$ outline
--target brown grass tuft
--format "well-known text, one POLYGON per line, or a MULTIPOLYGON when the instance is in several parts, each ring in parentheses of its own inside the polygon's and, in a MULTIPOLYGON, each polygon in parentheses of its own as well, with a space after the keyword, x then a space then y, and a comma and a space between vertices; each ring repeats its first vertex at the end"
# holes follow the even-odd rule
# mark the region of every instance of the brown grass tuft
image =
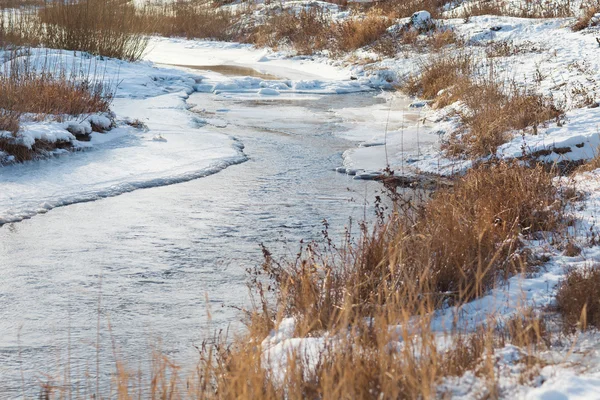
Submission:
POLYGON ((145 4, 137 13, 140 21, 142 21, 143 33, 156 34, 169 37, 176 36, 190 38, 209 38, 219 40, 232 40, 237 34, 235 27, 237 20, 236 15, 229 11, 215 7, 214 3, 204 0, 187 0, 183 1, 145 4))
POLYGON ((37 153, 68 145, 64 143, 49 143, 37 140, 31 148, 18 141, 19 124, 21 119, 25 117, 29 120, 41 120, 49 118, 61 121, 65 116, 77 116, 108 111, 112 95, 110 91, 103 83, 92 80, 80 79, 61 70, 37 70, 30 66, 36 61, 32 61, 30 56, 15 52, 12 56, 12 61, 4 66, 4 70, 0 72, 0 131, 9 131, 12 135, 3 137, 0 143, 0 150, 14 156, 17 161, 24 161, 32 159, 37 153))
POLYGON ((583 12, 576 22, 572 27, 573 31, 580 31, 587 28, 591 25, 591 21, 595 14, 600 13, 600 1, 596 1, 597 4, 588 6, 583 12))
MULTIPOLYGON (((408 79, 403 88, 408 94, 421 97, 427 99, 435 99, 441 91, 450 88, 462 89, 468 80, 473 70, 474 66, 472 55, 466 52, 451 55, 444 53, 435 56, 429 61, 420 66, 420 70, 418 75, 412 76, 408 79)), ((457 95, 453 95, 440 105, 442 107, 454 101, 457 95)))
MULTIPOLYGON (((259 293, 263 293, 261 276, 265 275, 275 282, 270 288, 278 297, 278 309, 283 315, 296 316, 309 332, 329 330, 350 324, 374 313, 386 313, 392 303, 392 308, 400 307, 406 312, 420 314, 420 309, 412 309, 412 305, 433 309, 449 303, 455 304, 481 296, 497 283, 510 276, 527 270, 530 257, 523 249, 518 235, 539 231, 557 230, 561 227, 562 205, 556 198, 556 190, 552 184, 552 176, 540 167, 528 168, 515 163, 501 163, 497 165, 479 167, 469 172, 451 188, 440 190, 416 212, 398 213, 387 223, 380 226, 372 233, 363 230, 362 239, 355 248, 348 249, 341 258, 321 247, 310 246, 305 249, 306 256, 289 265, 282 265, 274 261, 267 252, 262 270, 255 271, 257 277, 254 281, 259 293)), ((276 319, 263 302, 264 315, 269 319, 276 319)))
POLYGON ((596 266, 587 267, 580 269, 573 269, 569 271, 564 279, 559 285, 556 300, 557 311, 559 312, 563 320, 564 328, 571 331, 577 328, 584 330, 590 327, 600 328, 600 269, 596 266))
POLYGON ((468 155, 475 158, 495 154, 498 147, 506 142, 510 137, 511 131, 532 128, 534 133, 540 125, 552 120, 557 120, 565 113, 554 104, 553 99, 519 87, 514 83, 502 81, 495 73, 494 65, 491 65, 486 78, 472 78, 481 67, 476 64, 469 53, 453 54, 440 54, 421 66, 420 74, 409 77, 405 83, 403 88, 408 94, 434 100, 433 107, 442 108, 460 100, 464 107, 458 112, 462 126, 444 146, 450 155, 468 155))
POLYGON ((276 48, 282 45, 288 45, 292 47, 300 54, 312 54, 317 51, 327 48, 331 35, 328 19, 319 8, 313 7, 314 8, 304 9, 298 13, 287 11, 276 12, 268 17, 264 24, 259 25, 251 35, 251 41, 259 46, 268 46, 276 48))
POLYGON ((48 1, 38 11, 39 21, 43 25, 41 41, 45 47, 82 51, 92 54, 118 58, 133 61, 137 60, 141 57, 147 46, 147 39, 141 32, 145 31, 141 19, 137 18, 136 9, 128 0, 67 0, 65 1, 48 1))
POLYGON ((361 19, 351 19, 337 23, 333 23, 333 35, 336 51, 349 52, 360 48, 374 42, 386 33, 387 28, 391 26, 393 22, 390 18, 374 13, 370 13, 361 19))

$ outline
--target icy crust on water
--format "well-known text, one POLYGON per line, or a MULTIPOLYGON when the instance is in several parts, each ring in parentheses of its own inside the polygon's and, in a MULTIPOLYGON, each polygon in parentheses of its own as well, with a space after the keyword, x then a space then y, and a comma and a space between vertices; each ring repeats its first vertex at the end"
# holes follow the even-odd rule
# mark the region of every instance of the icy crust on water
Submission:
MULTIPOLYGON (((26 56, 33 65, 57 65, 56 71, 75 72, 84 79, 103 82, 116 93, 111 108, 112 115, 91 115, 59 122, 24 122, 16 140, 30 148, 36 140, 70 142, 74 150, 89 150, 74 153, 57 149, 49 159, 5 166, 0 169, 0 225, 28 218, 56 207, 120 194, 142 188, 178 183, 215 173, 226 167, 247 160, 242 144, 233 137, 236 131, 218 118, 202 118, 189 110, 188 98, 193 92, 204 93, 208 96, 232 96, 248 100, 279 99, 302 94, 329 95, 372 91, 373 85, 366 81, 349 80, 340 69, 276 61, 269 72, 277 74, 270 79, 244 76, 225 76, 219 73, 178 67, 158 67, 149 61, 134 63, 111 59, 101 59, 67 51, 39 49, 26 56), (105 133, 91 132, 91 123, 102 126, 111 124, 113 118, 115 127, 105 133), (71 132, 89 134, 90 142, 77 141, 71 132), (300 76, 295 80, 285 78, 286 74, 300 76)), ((241 46, 199 42, 190 49, 177 39, 164 42, 161 52, 152 52, 158 60, 183 65, 209 53, 223 61, 240 56, 239 51, 247 53, 246 57, 258 57, 262 51, 241 46), (209 51, 195 54, 195 47, 209 51)), ((0 154, 0 158, 10 162, 6 154, 0 154)), ((10 63, 2 65, 3 70, 10 68, 10 63)))

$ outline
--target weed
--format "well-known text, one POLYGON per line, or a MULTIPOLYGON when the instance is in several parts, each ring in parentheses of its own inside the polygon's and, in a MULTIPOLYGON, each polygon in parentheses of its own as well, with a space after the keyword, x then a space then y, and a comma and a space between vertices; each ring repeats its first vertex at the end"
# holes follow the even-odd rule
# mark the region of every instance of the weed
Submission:
POLYGON ((556 307, 562 318, 565 329, 570 330, 577 328, 584 330, 590 327, 600 328, 600 304, 599 300, 600 288, 600 269, 596 266, 589 266, 581 269, 573 269, 569 271, 563 281, 559 283, 556 301, 556 307))

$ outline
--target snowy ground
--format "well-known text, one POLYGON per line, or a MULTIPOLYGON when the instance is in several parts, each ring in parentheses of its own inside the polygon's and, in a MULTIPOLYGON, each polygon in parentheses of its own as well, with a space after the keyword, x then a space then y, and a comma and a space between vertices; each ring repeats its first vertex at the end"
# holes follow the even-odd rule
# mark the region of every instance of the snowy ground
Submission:
MULTIPOLYGON (((31 145, 35 139, 70 141, 81 152, 54 151, 55 156, 45 160, 3 167, 0 182, 5 190, 0 193, 0 224, 18 221, 60 206, 119 194, 137 189, 180 182, 214 173, 229 165, 244 161, 243 144, 235 140, 218 115, 221 110, 199 115, 190 111, 189 95, 195 92, 212 94, 216 97, 238 98, 244 101, 293 101, 312 96, 331 98, 332 105, 340 101, 337 95, 380 90, 387 84, 367 77, 350 79, 350 70, 308 60, 284 59, 282 55, 244 45, 180 40, 155 39, 145 62, 131 63, 115 60, 86 59, 67 51, 39 50, 39 54, 69 71, 83 64, 89 69, 100 71, 105 80, 116 88, 116 97, 110 107, 117 126, 106 133, 92 132, 90 142, 79 142, 65 129, 75 127, 90 132, 89 121, 108 121, 106 117, 93 115, 63 122, 25 122, 18 139, 31 145), (268 75, 249 76, 226 75, 209 70, 214 65, 249 68, 268 75)), ((419 122, 420 108, 410 109, 404 97, 389 93, 380 93, 381 103, 366 107, 336 108, 337 121, 345 123, 344 129, 335 129, 336 134, 356 142, 357 147, 346 152, 339 170, 360 177, 376 176, 389 163, 399 170, 412 153, 420 154, 437 145, 437 137, 428 133, 428 128, 419 122)), ((256 113, 243 117, 268 120, 269 116, 256 113)))
MULTIPOLYGON (((140 188, 180 182, 214 173, 232 164, 246 161, 242 144, 229 134, 224 110, 200 103, 192 113, 189 95, 199 92, 239 101, 297 101, 299 96, 332 96, 338 94, 387 89, 413 72, 428 56, 410 50, 393 58, 384 59, 363 48, 352 57, 375 62, 362 63, 328 59, 325 55, 310 57, 290 57, 289 53, 256 48, 247 45, 178 39, 153 39, 145 62, 133 64, 114 60, 96 61, 105 76, 119 88, 111 108, 118 126, 107 133, 93 133, 90 143, 76 143, 83 151, 34 162, 3 167, 0 171, 0 224, 20 220, 62 205, 116 195, 140 188), (223 75, 210 70, 215 66, 248 67, 271 77, 223 75), (141 129, 128 125, 136 119, 144 123, 141 129)), ((544 154, 543 161, 575 161, 594 157, 600 142, 600 107, 594 107, 600 99, 600 50, 596 41, 600 28, 592 28, 576 33, 570 30, 574 18, 547 20, 484 16, 443 20, 443 25, 453 28, 483 60, 485 44, 504 41, 520 49, 511 55, 495 58, 494 62, 503 77, 551 96, 568 111, 560 127, 554 122, 536 132, 515 132, 513 139, 499 149, 499 155, 508 158, 521 156, 525 152, 544 154)), ((387 167, 406 174, 422 172, 439 173, 457 172, 471 165, 469 160, 450 160, 438 151, 440 141, 456 127, 456 120, 449 112, 456 104, 444 110, 432 110, 426 103, 415 102, 390 92, 381 92, 383 103, 335 109, 335 114, 347 129, 335 133, 357 144, 344 153, 340 171, 370 177, 387 167)), ((571 211, 577 222, 571 233, 584 250, 578 257, 567 257, 544 241, 529 243, 532 248, 551 257, 549 262, 534 276, 514 278, 485 297, 457 309, 444 310, 433 320, 433 329, 442 333, 457 316, 468 330, 493 315, 506 318, 527 303, 541 307, 553 303, 554 287, 569 267, 581 267, 600 260, 600 248, 588 246, 588 234, 595 229, 600 209, 600 170, 575 177, 577 189, 585 193, 585 200, 571 211)), ((511 371, 517 350, 505 348, 499 356, 507 370, 506 396, 537 399, 600 398, 599 340, 592 334, 583 337, 574 353, 589 356, 584 372, 574 367, 571 359, 546 367, 531 388, 517 384, 511 371)), ((288 321, 263 343, 273 359, 291 348, 317 352, 324 338, 294 338, 288 321)), ((87 121, 68 121, 64 123, 25 123, 22 134, 24 143, 38 138, 74 140, 66 130, 69 124, 78 123, 85 129, 87 121)), ((456 397, 477 396, 478 378, 468 374, 442 385, 456 397)), ((260 126, 270 116, 237 111, 227 118, 260 126)), ((48 55, 72 66, 82 61, 71 52, 50 51, 48 55)))
MULTIPOLYGON (((540 154, 542 160, 552 162, 585 160, 594 156, 600 143, 600 86, 600 52, 596 38, 600 33, 599 28, 590 28, 582 32, 572 32, 573 18, 542 20, 507 17, 480 16, 468 19, 449 19, 442 22, 472 46, 472 51, 483 60, 486 46, 491 43, 508 43, 517 49, 513 54, 494 58, 494 64, 503 78, 553 98, 567 113, 559 125, 551 121, 537 132, 514 132, 514 138, 500 148, 497 154, 507 158, 521 157, 524 153, 540 154)), ((456 119, 449 113, 456 104, 442 110, 433 110, 424 103, 417 103, 407 112, 408 100, 385 92, 386 104, 336 110, 338 115, 358 123, 342 134, 345 138, 358 142, 358 146, 345 152, 343 171, 368 175, 389 165, 398 172, 411 173, 421 172, 442 173, 457 172, 470 166, 470 160, 452 160, 437 152, 439 141, 456 129, 456 119), (366 130, 365 120, 372 123, 366 130)), ((584 249, 580 256, 568 257, 544 240, 529 242, 530 248, 551 258, 535 276, 516 277, 484 297, 460 308, 441 311, 432 321, 432 329, 442 335, 457 318, 468 331, 494 316, 505 319, 529 304, 539 308, 552 304, 556 286, 568 268, 579 268, 600 261, 600 248, 589 245, 589 235, 595 228, 600 209, 600 170, 575 177, 575 185, 586 197, 570 211, 577 222, 570 232, 574 241, 584 249)), ((296 69, 301 69, 303 78, 314 79, 314 73, 322 73, 335 82, 348 82, 375 88, 388 88, 391 80, 400 80, 415 71, 418 64, 426 59, 426 55, 408 52, 393 59, 383 59, 366 50, 355 53, 354 57, 377 60, 369 65, 329 60, 326 56, 290 57, 286 52, 258 51, 248 46, 232 46, 232 57, 205 56, 212 44, 181 41, 176 45, 193 50, 196 55, 185 60, 185 65, 248 65, 262 72, 287 77, 296 69)), ((599 336, 592 332, 577 338, 572 348, 556 348, 544 355, 553 361, 528 385, 522 385, 516 377, 520 372, 517 364, 523 354, 521 349, 510 347, 496 351, 503 397, 537 399, 600 398, 599 336)), ((281 361, 290 350, 298 350, 314 361, 327 340, 323 337, 303 338, 293 337, 293 320, 286 320, 263 343, 266 359, 281 361)), ((439 389, 440 393, 449 393, 456 398, 479 398, 485 389, 484 383, 471 372, 461 377, 443 382, 439 389)), ((161 39, 147 58, 168 64, 168 41, 161 39)), ((287 90, 273 87, 279 96, 287 90)))

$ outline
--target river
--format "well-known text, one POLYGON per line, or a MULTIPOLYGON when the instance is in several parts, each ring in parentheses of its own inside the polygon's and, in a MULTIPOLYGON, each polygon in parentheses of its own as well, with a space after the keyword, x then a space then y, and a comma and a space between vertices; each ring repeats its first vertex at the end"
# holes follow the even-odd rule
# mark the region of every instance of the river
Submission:
POLYGON ((241 330, 239 307, 248 306, 247 269, 261 262, 260 244, 264 243, 276 256, 295 255, 301 240, 319 239, 325 218, 330 225, 334 240, 340 241, 348 221, 373 220, 372 203, 380 188, 376 182, 359 180, 334 171, 342 163, 342 151, 357 145, 338 137, 335 133, 345 128, 333 111, 337 108, 366 106, 385 102, 373 93, 320 96, 308 95, 261 101, 220 96, 218 103, 211 94, 195 93, 188 100, 193 112, 222 122, 223 129, 244 144, 248 161, 203 178, 173 185, 143 189, 95 201, 68 205, 17 223, 7 224, 0 228, 0 392, 6 397, 37 394, 41 382, 48 381, 82 387, 87 383, 77 381, 76 377, 109 387, 115 359, 123 359, 130 368, 146 370, 156 347, 181 363, 193 362, 197 353, 194 346, 220 329, 241 330), (311 111, 312 118, 307 118, 306 110, 311 111))

